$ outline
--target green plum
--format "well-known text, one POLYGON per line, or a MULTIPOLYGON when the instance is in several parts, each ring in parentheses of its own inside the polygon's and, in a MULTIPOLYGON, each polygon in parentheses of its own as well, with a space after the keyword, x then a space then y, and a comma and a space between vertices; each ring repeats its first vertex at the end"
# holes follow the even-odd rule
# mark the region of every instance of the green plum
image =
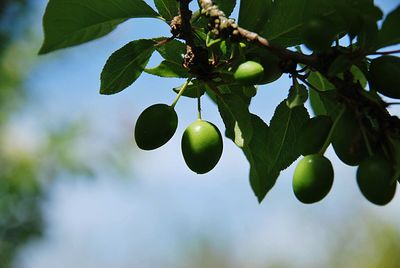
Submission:
POLYGON ((235 80, 244 85, 255 85, 259 83, 263 77, 264 72, 264 68, 263 67, 260 63, 253 61, 246 61, 238 66, 238 67, 234 73, 234 76, 235 80))
POLYGON ((321 155, 315 154, 305 156, 302 160, 300 160, 295 170, 292 183, 294 193, 297 199, 302 202, 308 204, 317 202, 323 199, 329 192, 332 186, 334 177, 334 172, 330 160, 321 155))
POLYGON ((214 168, 218 162, 222 154, 223 148, 223 143, 221 133, 215 125, 207 121, 199 119, 188 126, 184 132, 181 143, 182 154, 187 165, 191 170, 199 174, 203 174, 208 172, 214 168))
POLYGON ((312 118, 303 125, 301 133, 299 137, 298 144, 301 154, 305 156, 306 155, 317 153, 321 150, 327 138, 332 126, 333 122, 329 116, 322 115, 312 118))
POLYGON ((279 65, 280 63, 280 59, 276 56, 267 50, 262 48, 258 48, 256 49, 252 49, 246 56, 247 59, 252 60, 259 62, 262 66, 264 70, 264 74, 262 78, 259 82, 258 84, 267 84, 275 81, 281 77, 282 75, 282 71, 279 65))
POLYGON ((347 110, 342 116, 339 120, 337 124, 333 133, 332 140, 332 144, 336 154, 342 162, 346 164, 351 166, 355 166, 359 165, 361 161, 368 157, 368 151, 365 142, 364 138, 360 129, 360 125, 357 119, 355 114, 351 111, 347 110))
POLYGON ((394 174, 392 167, 387 160, 380 156, 376 155, 363 161, 358 168, 357 173, 357 183, 361 192, 367 200, 377 205, 381 205, 382 206, 388 204, 393 198, 395 194, 396 188, 397 183, 393 180, 394 174))
POLYGON ((142 112, 137 120, 135 128, 134 135, 138 147, 144 150, 152 150, 160 147, 169 141, 172 137, 176 131, 178 123, 178 118, 174 108, 165 104, 156 104, 147 108, 142 112))
POLYGON ((305 23, 302 30, 302 36, 304 40, 304 44, 311 50, 319 52, 319 51, 323 51, 329 49, 334 39, 335 39, 336 33, 327 19, 318 17, 310 20, 305 23))
POLYGON ((386 96, 391 98, 400 99, 400 58, 393 56, 383 56, 372 60, 369 71, 368 75, 368 79, 372 88, 376 89, 380 93, 386 96))

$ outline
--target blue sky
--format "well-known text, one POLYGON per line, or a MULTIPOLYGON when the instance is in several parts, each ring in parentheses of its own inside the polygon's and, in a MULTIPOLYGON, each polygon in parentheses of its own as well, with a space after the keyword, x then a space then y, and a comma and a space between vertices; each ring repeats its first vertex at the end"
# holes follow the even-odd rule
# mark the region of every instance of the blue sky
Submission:
MULTIPOLYGON (((196 119, 196 102, 190 99, 181 99, 176 108, 179 116, 179 124, 177 134, 168 144, 156 151, 146 152, 138 150, 132 138, 134 124, 141 111, 155 103, 171 103, 175 96, 171 89, 183 82, 177 79, 163 79, 144 74, 133 86, 121 93, 111 96, 103 96, 98 93, 100 72, 107 58, 112 52, 134 39, 169 35, 169 27, 159 20, 139 19, 127 22, 106 37, 75 48, 64 50, 38 58, 35 67, 31 71, 25 84, 33 99, 16 121, 19 128, 40 133, 41 128, 84 118, 88 121, 90 131, 78 153, 90 163, 95 163, 99 153, 112 149, 116 142, 127 143, 129 156, 126 160, 132 174, 121 178, 100 172, 95 180, 77 180, 67 178, 49 186, 49 199, 42 205, 48 227, 43 240, 33 242, 22 252, 18 267, 26 268, 69 267, 176 267, 190 246, 196 245, 205 239, 218 251, 227 255, 232 262, 238 264, 252 262, 256 268, 271 259, 289 258, 299 260, 299 267, 317 266, 323 260, 336 230, 344 228, 350 220, 363 222, 360 213, 374 216, 398 225, 400 221, 398 214, 400 199, 399 195, 387 206, 382 208, 371 205, 360 194, 355 181, 355 169, 340 163, 330 149, 327 154, 335 166, 335 182, 330 194, 320 203, 306 206, 296 201, 291 188, 291 181, 294 165, 283 172, 274 188, 261 205, 257 203, 248 182, 248 165, 240 150, 228 140, 224 140, 224 151, 221 161, 212 172, 201 176, 194 174, 185 166, 180 150, 180 136, 186 126, 196 119), (321 253, 315 258, 310 258, 309 254, 311 250, 321 253)), ((286 96, 289 86, 289 78, 261 88, 250 109, 269 121, 277 104, 286 96)), ((203 103, 203 118, 213 122, 223 130, 223 126, 216 107, 205 99, 203 103)), ((39 0, 37 6, 39 14, 36 23, 36 28, 41 34, 40 19, 47 1, 39 0)), ((392 9, 399 1, 375 1, 386 12, 392 9)), ((150 65, 156 65, 159 60, 157 56, 152 58, 150 65)), ((400 115, 398 108, 394 113, 400 115)))

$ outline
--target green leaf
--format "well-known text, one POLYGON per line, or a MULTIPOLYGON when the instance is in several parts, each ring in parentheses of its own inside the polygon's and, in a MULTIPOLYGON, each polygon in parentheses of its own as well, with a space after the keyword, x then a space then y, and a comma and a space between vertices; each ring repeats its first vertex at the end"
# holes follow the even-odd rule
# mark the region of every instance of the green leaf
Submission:
MULTIPOLYGON (((182 95, 183 96, 191 98, 197 98, 199 94, 201 97, 205 92, 206 91, 205 86, 201 81, 197 80, 192 80, 188 85, 186 89, 182 95)), ((174 92, 178 94, 180 91, 183 85, 179 87, 173 89, 174 92)))
POLYGON ((356 65, 352 65, 350 69, 350 70, 354 77, 354 82, 359 82, 362 87, 365 88, 366 88, 368 82, 366 77, 362 70, 358 67, 356 65))
POLYGON ((264 198, 270 189, 274 186, 279 175, 279 172, 270 172, 270 167, 268 164, 268 158, 267 154, 269 149, 267 144, 269 135, 269 129, 267 124, 261 119, 258 116, 251 114, 251 121, 253 129, 258 130, 253 133, 252 139, 250 143, 244 145, 243 151, 250 165, 250 183, 253 190, 259 202, 261 202, 264 198))
POLYGON ((217 97, 215 93, 206 85, 206 94, 210 99, 213 103, 217 104, 217 97))
POLYGON ((244 28, 254 32, 259 32, 267 22, 272 4, 272 0, 240 0, 239 21, 239 25, 244 28))
POLYGON ((382 18, 383 13, 379 8, 375 6, 373 0, 337 0, 332 2, 332 6, 334 6, 337 10, 336 14, 338 15, 336 22, 342 24, 342 26, 350 36, 352 39, 360 33, 363 29, 365 23, 375 23, 382 18))
POLYGON ((232 140, 237 146, 242 147, 250 142, 253 134, 253 130, 250 113, 248 109, 248 104, 240 96, 233 94, 226 94, 220 96, 217 100, 219 111, 223 120, 225 124, 226 130, 226 136, 232 140))
POLYGON ((379 35, 377 23, 374 21, 365 21, 363 25, 360 33, 357 40, 359 45, 362 50, 367 51, 375 50, 376 48, 376 43, 378 39, 378 33, 379 35))
MULTIPOLYGON (((318 72, 311 72, 307 80, 314 87, 321 91, 326 91, 335 89, 334 85, 331 84, 323 75, 318 72)), ((327 115, 327 112, 322 101, 321 100, 319 95, 317 91, 310 87, 309 89, 311 108, 312 106, 313 112, 317 115, 327 115)))
POLYGON ((187 78, 189 74, 188 75, 188 71, 179 64, 172 62, 163 60, 158 66, 153 68, 145 69, 145 72, 154 75, 162 77, 171 78, 187 78))
POLYGON ((323 91, 334 90, 335 88, 335 86, 326 79, 321 73, 317 72, 311 72, 311 73, 307 79, 310 84, 318 89, 318 90, 323 91))
POLYGON ((307 89, 304 85, 296 83, 292 86, 289 91, 289 95, 286 101, 287 106, 291 109, 292 109, 299 106, 303 106, 306 101, 307 101, 308 97, 308 93, 307 89))
POLYGON ((158 11, 163 18, 168 22, 172 20, 173 18, 179 14, 179 5, 177 0, 154 0, 154 2, 158 11))
POLYGON ((378 34, 377 49, 393 45, 400 43, 400 4, 396 9, 389 14, 388 15, 383 23, 382 27, 378 34))
POLYGON ((321 100, 327 112, 327 116, 328 115, 333 119, 335 119, 340 113, 342 109, 343 105, 343 104, 338 102, 337 99, 336 91, 327 91, 319 94, 321 100))
POLYGON ((318 92, 311 88, 309 88, 309 97, 310 103, 312 110, 316 116, 323 115, 327 115, 327 112, 322 102, 318 93, 318 92))
POLYGON ((155 42, 152 40, 141 39, 143 40, 137 40, 129 43, 120 49, 113 53, 107 61, 103 69, 101 76, 101 86, 100 93, 108 95, 117 93, 123 90, 132 84, 141 75, 151 56, 155 49, 155 42))
POLYGON ((270 168, 270 173, 280 172, 280 171, 285 169, 293 163, 300 155, 300 149, 296 146, 301 133, 303 124, 309 120, 309 115, 305 107, 301 106, 291 109, 286 105, 286 101, 283 101, 277 108, 273 117, 270 123, 268 143, 268 153, 267 157, 270 168))
POLYGON ((352 16, 358 16, 363 19, 368 18, 372 21, 376 22, 382 15, 379 8, 375 7, 372 0, 288 0, 275 0, 271 8, 269 19, 260 32, 261 35, 266 37, 271 42, 287 47, 298 45, 303 43, 302 34, 302 26, 313 17, 326 18, 332 21, 332 26, 336 27, 338 32, 345 30, 349 25, 345 24, 349 22, 348 18, 343 18, 342 14, 349 14, 348 9, 352 9, 352 16))
POLYGON ((105 35, 115 29, 117 25, 131 18, 156 18, 160 16, 149 6, 143 0, 115 0, 111 1, 75 0, 50 0, 47 6, 43 19, 43 25, 45 38, 39 54, 44 54, 59 49, 78 45, 96 39, 105 35))
MULTIPOLYGON (((156 47, 157 52, 166 60, 181 65, 183 62, 183 57, 186 52, 186 45, 183 43, 179 41, 174 39, 160 46, 156 47)), ((154 39, 154 41, 158 42, 162 40, 165 40, 167 38, 156 38, 158 39, 154 39)))
POLYGON ((236 0, 215 0, 213 1, 219 8, 219 9, 223 11, 227 17, 229 17, 233 10, 236 5, 236 0))
POLYGON ((314 16, 327 17, 333 15, 335 12, 335 8, 331 6, 330 0, 275 0, 271 8, 269 19, 260 32, 261 35, 266 37, 271 42, 287 47, 297 45, 303 43, 301 35, 302 28, 305 23, 314 16))

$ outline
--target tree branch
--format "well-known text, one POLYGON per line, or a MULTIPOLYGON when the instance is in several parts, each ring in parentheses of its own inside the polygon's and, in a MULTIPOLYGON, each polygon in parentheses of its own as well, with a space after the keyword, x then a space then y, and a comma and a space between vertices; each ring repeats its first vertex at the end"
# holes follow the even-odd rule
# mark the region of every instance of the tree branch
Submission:
POLYGON ((288 49, 278 46, 272 44, 265 38, 256 33, 252 32, 248 30, 238 26, 234 21, 226 17, 223 11, 219 10, 218 6, 215 5, 212 0, 200 0, 200 4, 202 9, 202 14, 211 18, 215 21, 218 20, 219 33, 225 29, 229 29, 228 31, 234 36, 238 36, 241 38, 250 42, 255 42, 269 50, 280 58, 284 60, 291 60, 297 63, 301 63, 310 66, 315 69, 318 68, 319 61, 317 56, 313 55, 306 55, 302 53, 292 51, 288 49))
POLYGON ((180 4, 180 8, 179 6, 180 12, 181 25, 180 32, 180 38, 184 39, 186 42, 187 46, 194 48, 194 42, 191 24, 191 20, 192 14, 191 10, 189 8, 189 3, 193 0, 180 0, 179 2, 180 4))

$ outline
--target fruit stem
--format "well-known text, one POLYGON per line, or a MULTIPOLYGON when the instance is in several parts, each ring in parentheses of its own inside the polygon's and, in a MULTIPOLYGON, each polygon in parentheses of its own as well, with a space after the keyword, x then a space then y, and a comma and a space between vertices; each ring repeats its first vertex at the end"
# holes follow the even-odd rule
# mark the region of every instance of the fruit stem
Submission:
POLYGON ((344 105, 343 107, 336 118, 329 132, 326 140, 323 146, 319 152, 317 153, 323 156, 329 146, 331 142, 332 136, 339 121, 345 112, 346 108, 344 105))
POLYGON ((172 108, 176 108, 175 107, 178 101, 183 94, 192 79, 192 77, 189 77, 185 83, 180 90, 178 94, 175 99, 171 105, 172 108))
POLYGON ((201 102, 200 91, 198 87, 197 89, 197 103, 198 115, 198 119, 200 120, 202 119, 201 112, 201 102))

